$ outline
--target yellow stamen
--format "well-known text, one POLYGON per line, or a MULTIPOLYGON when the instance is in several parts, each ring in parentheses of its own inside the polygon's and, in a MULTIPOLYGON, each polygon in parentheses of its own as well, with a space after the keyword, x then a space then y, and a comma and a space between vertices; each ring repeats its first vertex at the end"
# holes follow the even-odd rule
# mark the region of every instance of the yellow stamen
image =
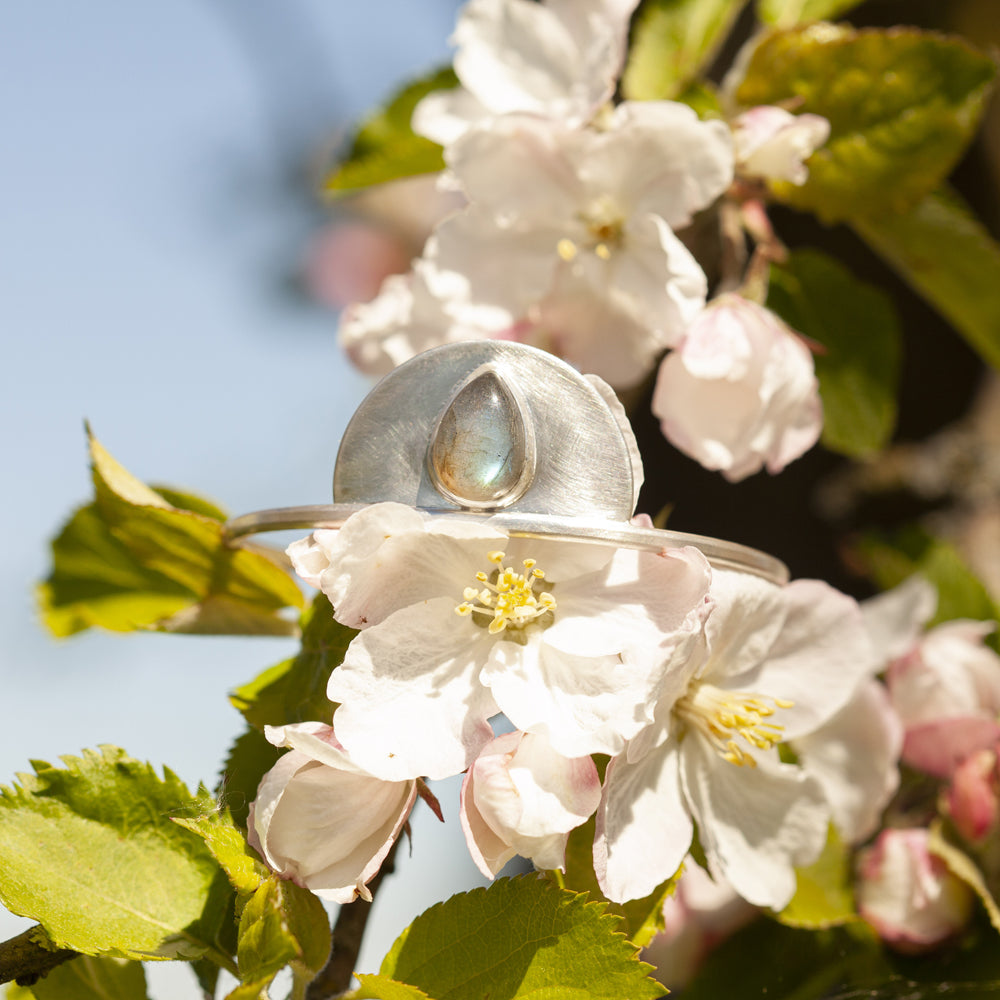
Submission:
POLYGON ((557 253, 564 262, 569 263, 573 261, 577 254, 577 248, 575 243, 571 240, 567 238, 561 238, 557 244, 557 253))
POLYGON ((741 738, 752 747, 762 750, 770 750, 783 741, 784 727, 766 720, 775 714, 775 709, 787 709, 795 706, 791 700, 775 698, 766 699, 760 695, 726 691, 710 684, 703 683, 676 703, 674 710, 675 716, 689 728, 698 730, 710 742, 722 759, 737 766, 757 767, 757 760, 737 743, 735 737, 741 738))
POLYGON ((537 568, 536 559, 523 559, 523 574, 502 564, 506 554, 501 551, 488 552, 487 559, 498 567, 490 576, 481 571, 476 573, 476 580, 486 585, 481 589, 466 587, 463 591, 464 601, 455 608, 457 614, 464 617, 478 613, 490 617, 488 632, 497 634, 509 628, 520 629, 556 608, 556 602, 549 592, 534 593, 533 588, 537 581, 544 579, 544 572, 537 568))

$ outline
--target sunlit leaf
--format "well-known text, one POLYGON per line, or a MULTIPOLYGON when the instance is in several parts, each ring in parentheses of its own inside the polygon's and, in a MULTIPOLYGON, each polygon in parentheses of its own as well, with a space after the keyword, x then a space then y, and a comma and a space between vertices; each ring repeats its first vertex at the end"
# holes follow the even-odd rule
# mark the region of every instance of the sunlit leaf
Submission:
POLYGON ((3 789, 0 798, 0 900, 13 912, 39 921, 55 944, 87 954, 141 959, 186 957, 192 959, 213 951, 231 893, 223 873, 201 839, 170 820, 173 815, 204 815, 215 803, 203 788, 193 796, 169 770, 160 779, 150 765, 134 760, 117 748, 107 747, 65 759, 63 769, 33 761, 34 774, 19 775, 20 785, 3 789))
POLYGON ((852 853, 849 845, 843 843, 831 824, 823 852, 814 863, 796 870, 796 892, 789 904, 777 915, 777 919, 788 926, 812 929, 823 929, 858 920, 851 886, 853 878, 852 853))
MULTIPOLYGON (((33 997, 37 1000, 146 1000, 146 982, 143 967, 140 962, 104 957, 81 956, 52 970, 24 993, 26 997, 33 997)), ((18 995, 8 991, 8 998, 18 995)))
POLYGON ((217 789, 219 800, 228 811, 238 826, 245 827, 250 803, 255 799, 259 784, 265 773, 271 769, 283 752, 268 742, 260 730, 250 727, 235 741, 229 752, 217 789))
POLYGON ((647 976, 651 968, 638 960, 637 950, 620 931, 620 919, 607 913, 603 904, 587 901, 587 896, 558 889, 545 880, 531 876, 515 879, 499 879, 489 887, 459 894, 421 914, 396 941, 379 970, 382 976, 417 987, 436 1000, 507 1000, 534 998, 559 1000, 652 1000, 662 994, 662 988, 647 976))
POLYGON ((444 167, 441 146, 414 133, 410 125, 413 110, 421 98, 434 91, 454 88, 459 83, 452 69, 447 67, 411 83, 394 95, 386 105, 363 122, 353 137, 348 152, 325 181, 324 188, 328 194, 344 194, 373 185, 416 175, 438 172, 444 167))
POLYGON ((809 22, 835 19, 860 4, 863 0, 757 0, 757 13, 761 21, 774 27, 785 28, 809 22))
POLYGON ((809 178, 801 187, 783 181, 772 186, 775 193, 785 203, 817 213, 825 222, 909 211, 943 182, 965 149, 979 122, 996 71, 993 61, 961 40, 911 28, 858 30, 822 23, 766 35, 753 53, 736 95, 741 105, 788 104, 796 111, 824 115, 832 125, 830 139, 808 160, 809 178))

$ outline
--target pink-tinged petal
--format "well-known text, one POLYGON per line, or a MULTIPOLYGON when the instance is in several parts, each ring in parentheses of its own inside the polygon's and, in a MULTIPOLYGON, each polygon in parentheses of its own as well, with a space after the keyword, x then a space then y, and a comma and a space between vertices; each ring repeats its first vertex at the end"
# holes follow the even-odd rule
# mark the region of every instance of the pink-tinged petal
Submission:
POLYGON ((901 657, 911 649, 916 642, 923 628, 933 615, 937 605, 937 591, 924 577, 915 574, 895 588, 863 602, 861 606, 880 670, 891 660, 901 657))
POLYGON ((407 818, 416 798, 415 781, 385 782, 365 774, 326 765, 294 749, 280 759, 262 780, 252 811, 250 840, 276 872, 330 901, 346 904, 358 896, 370 899, 366 884, 376 873, 407 818))
POLYGON ((990 748, 1000 740, 1000 724, 994 719, 974 715, 970 716, 956 716, 913 725, 906 728, 901 759, 910 766, 933 776, 941 778, 949 778, 964 759, 981 750, 990 748))
POLYGON ((688 105, 666 101, 623 102, 613 112, 607 129, 595 136, 580 171, 593 191, 620 188, 622 200, 632 214, 655 214, 674 230, 689 224, 694 214, 710 205, 728 189, 733 179, 733 152, 730 129, 722 121, 702 121, 688 105))
MULTIPOLYGON (((773 720, 784 727, 784 739, 793 740, 811 732, 830 719, 848 703, 860 683, 873 673, 874 656, 857 602, 821 581, 799 579, 783 589, 787 609, 782 628, 764 664, 752 678, 752 690, 764 696, 793 702, 792 707, 781 709, 773 720)), ((743 679, 733 678, 726 685, 738 689, 743 679)))
POLYGON ((698 825, 699 834, 713 878, 727 881, 747 902, 780 910, 790 901, 796 889, 795 867, 815 861, 826 840, 830 812, 818 783, 798 767, 778 763, 776 756, 756 754, 757 767, 736 766, 723 760, 703 739, 689 732, 683 746, 681 778, 685 798, 698 825))
POLYGON ((276 747, 293 749, 319 762, 344 771, 359 773, 368 773, 351 760, 350 756, 336 737, 333 727, 324 723, 310 721, 282 726, 265 726, 265 737, 276 747))
POLYGON ((737 481, 765 467, 774 474, 817 441, 822 425, 822 410, 812 358, 797 336, 768 309, 732 293, 715 299, 691 325, 682 344, 662 362, 652 402, 653 411, 660 419, 663 433, 675 446, 709 469, 721 471, 730 481, 737 481))
POLYGON ((903 742, 902 726, 882 685, 873 678, 863 683, 849 703, 828 722, 813 732, 795 741, 794 748, 804 769, 819 781, 831 807, 833 820, 844 839, 852 845, 864 841, 878 828, 882 812, 899 786, 898 762, 903 742))
POLYGON ((377 776, 390 780, 419 777, 443 778, 463 771, 493 735, 487 720, 499 710, 490 692, 479 683, 478 674, 495 640, 466 617, 456 616, 452 599, 440 598, 405 608, 357 636, 349 647, 343 664, 331 673, 327 696, 341 704, 333 716, 337 735, 355 762, 377 776))
POLYGON ((644 897, 678 870, 690 846, 693 834, 693 823, 681 793, 678 745, 672 741, 632 764, 623 757, 614 758, 608 765, 602 799, 597 815, 594 854, 595 873, 602 891, 612 901, 621 902, 644 897))
POLYGON ((514 853, 531 859, 538 868, 563 868, 566 842, 570 831, 585 822, 597 807, 600 797, 600 785, 595 766, 589 757, 568 759, 554 752, 544 738, 517 732, 499 737, 487 746, 470 769, 463 787, 464 827, 473 857, 484 871, 494 876, 514 853))
POLYGON ((874 927, 882 939, 898 950, 906 952, 918 952, 935 946, 949 939, 965 927, 971 917, 973 898, 971 890, 948 871, 943 861, 929 853, 928 831, 923 829, 890 829, 884 831, 873 846, 859 855, 858 868, 857 902, 860 915, 874 927))
POLYGON ((1000 772, 996 749, 983 749, 969 756, 956 767, 946 794, 946 800, 948 812, 957 829, 965 839, 975 844, 981 842, 996 830, 1000 816, 1000 772))
POLYGON ((808 179, 808 170, 804 163, 813 152, 826 142, 830 133, 830 122, 823 117, 809 113, 794 115, 781 108, 773 106, 759 106, 737 117, 733 123, 735 151, 739 172, 745 176, 802 184, 808 179))

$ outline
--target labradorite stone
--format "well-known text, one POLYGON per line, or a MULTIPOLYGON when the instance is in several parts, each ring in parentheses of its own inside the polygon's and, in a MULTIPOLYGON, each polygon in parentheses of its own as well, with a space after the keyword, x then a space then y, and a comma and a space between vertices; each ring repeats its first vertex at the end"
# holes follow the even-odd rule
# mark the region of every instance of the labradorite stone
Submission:
POLYGON ((525 420, 514 396, 496 372, 488 371, 474 378, 457 393, 440 420, 430 453, 430 461, 438 482, 458 502, 466 501, 477 506, 508 501, 521 482, 527 454, 525 420))

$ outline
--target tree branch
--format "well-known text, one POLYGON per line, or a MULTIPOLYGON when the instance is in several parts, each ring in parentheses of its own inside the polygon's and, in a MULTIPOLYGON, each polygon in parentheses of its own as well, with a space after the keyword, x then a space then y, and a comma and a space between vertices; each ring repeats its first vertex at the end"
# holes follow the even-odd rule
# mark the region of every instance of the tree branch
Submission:
MULTIPOLYGON (((306 1000, 334 1000, 347 992, 350 988, 367 923, 373 903, 359 898, 348 904, 341 905, 334 924, 331 953, 326 965, 309 985, 306 994, 306 1000)), ((368 885, 370 893, 374 896, 383 878, 394 871, 394 860, 399 841, 398 839, 383 863, 379 872, 368 885)))
POLYGON ((69 949, 58 949, 51 944, 41 925, 36 925, 19 935, 0 944, 0 984, 14 981, 21 986, 31 986, 57 966, 76 957, 79 953, 69 949))

